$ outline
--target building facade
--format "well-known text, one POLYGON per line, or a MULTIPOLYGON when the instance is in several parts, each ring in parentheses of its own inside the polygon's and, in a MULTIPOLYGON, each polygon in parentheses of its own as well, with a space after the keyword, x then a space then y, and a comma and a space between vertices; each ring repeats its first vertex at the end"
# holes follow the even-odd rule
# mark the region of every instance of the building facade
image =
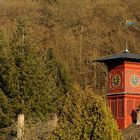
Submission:
POLYGON ((136 110, 140 104, 140 55, 131 53, 130 54, 128 50, 126 50, 120 53, 114 54, 110 56, 104 57, 100 59, 96 60, 96 62, 99 62, 104 63, 107 65, 108 69, 108 86, 107 99, 107 103, 112 113, 118 124, 119 129, 123 129, 127 127, 128 127, 129 124, 136 121, 136 110))

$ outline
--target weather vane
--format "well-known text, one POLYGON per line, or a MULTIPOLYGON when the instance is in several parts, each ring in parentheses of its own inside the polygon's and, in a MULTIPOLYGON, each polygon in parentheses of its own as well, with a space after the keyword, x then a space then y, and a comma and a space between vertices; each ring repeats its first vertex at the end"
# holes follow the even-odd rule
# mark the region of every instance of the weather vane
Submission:
POLYGON ((125 52, 129 52, 128 47, 128 42, 126 40, 126 43, 125 52))

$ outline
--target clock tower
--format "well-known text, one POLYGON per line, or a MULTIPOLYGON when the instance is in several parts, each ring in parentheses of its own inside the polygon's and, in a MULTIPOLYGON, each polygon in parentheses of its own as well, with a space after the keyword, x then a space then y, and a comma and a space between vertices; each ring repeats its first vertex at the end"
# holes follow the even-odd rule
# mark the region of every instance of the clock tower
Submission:
POLYGON ((127 127, 130 124, 135 121, 136 115, 136 110, 137 108, 140 104, 140 55, 131 53, 127 50, 125 50, 125 51, 105 57, 96 60, 96 62, 101 62, 106 64, 108 68, 108 83, 107 102, 109 107, 113 115, 117 122, 119 129, 123 129, 127 127))

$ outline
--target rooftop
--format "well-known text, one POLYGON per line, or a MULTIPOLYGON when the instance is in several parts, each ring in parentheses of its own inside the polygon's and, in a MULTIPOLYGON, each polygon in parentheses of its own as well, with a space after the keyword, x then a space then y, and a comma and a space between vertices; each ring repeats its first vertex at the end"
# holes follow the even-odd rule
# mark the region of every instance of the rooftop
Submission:
POLYGON ((126 60, 134 62, 140 62, 140 55, 138 54, 130 53, 127 49, 119 53, 114 54, 104 57, 98 59, 93 62, 100 62, 107 63, 113 61, 114 63, 114 60, 118 60, 121 61, 121 60, 125 61, 126 60))

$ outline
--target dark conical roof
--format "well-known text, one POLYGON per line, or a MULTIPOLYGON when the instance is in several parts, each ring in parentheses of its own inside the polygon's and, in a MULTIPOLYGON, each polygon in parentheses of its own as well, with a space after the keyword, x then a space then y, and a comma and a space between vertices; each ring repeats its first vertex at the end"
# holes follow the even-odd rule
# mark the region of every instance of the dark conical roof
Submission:
POLYGON ((130 53, 130 52, 126 50, 120 53, 118 53, 111 55, 101 58, 98 59, 93 62, 99 62, 108 63, 114 61, 114 60, 121 61, 123 60, 124 62, 126 60, 136 62, 140 62, 140 55, 138 54, 130 53))

